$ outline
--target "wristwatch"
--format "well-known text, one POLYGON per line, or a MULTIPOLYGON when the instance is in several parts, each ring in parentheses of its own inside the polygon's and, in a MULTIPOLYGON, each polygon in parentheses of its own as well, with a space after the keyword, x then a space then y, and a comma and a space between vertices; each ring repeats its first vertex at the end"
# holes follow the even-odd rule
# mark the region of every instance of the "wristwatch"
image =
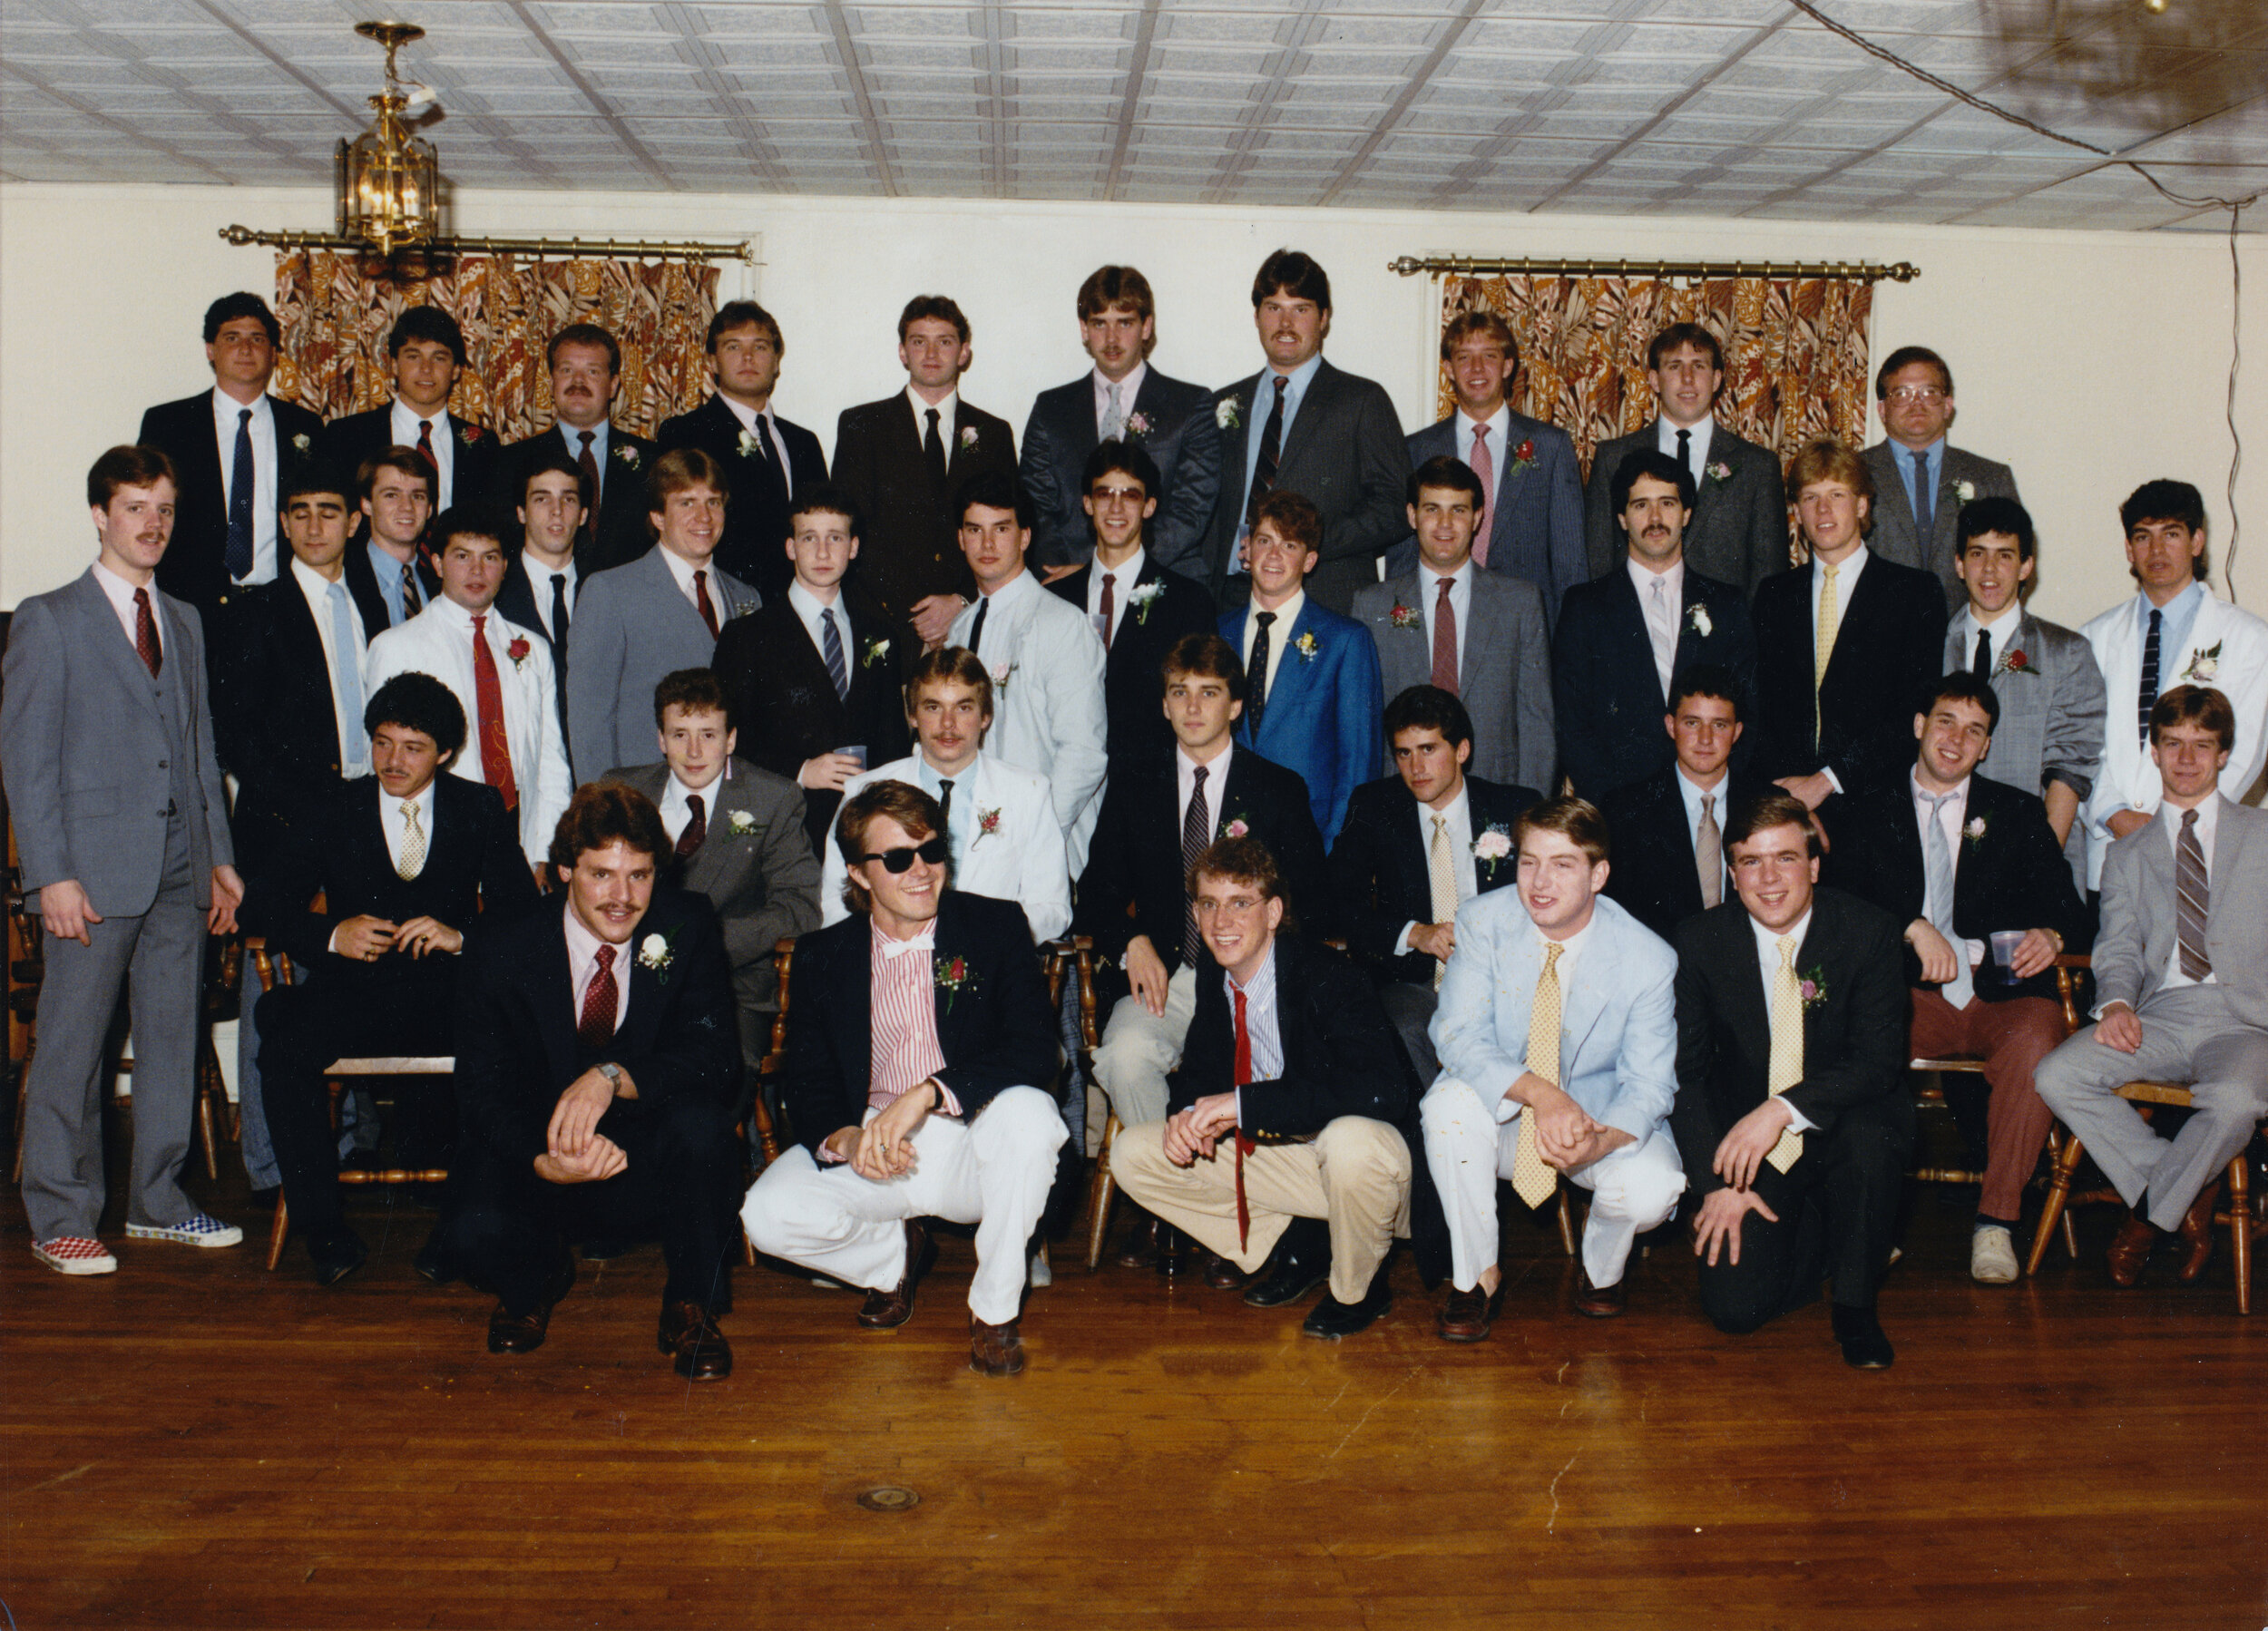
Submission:
POLYGON ((611 1062, 602 1062, 595 1067, 598 1071, 607 1081, 611 1089, 619 1094, 621 1082, 623 1073, 619 1066, 611 1062))

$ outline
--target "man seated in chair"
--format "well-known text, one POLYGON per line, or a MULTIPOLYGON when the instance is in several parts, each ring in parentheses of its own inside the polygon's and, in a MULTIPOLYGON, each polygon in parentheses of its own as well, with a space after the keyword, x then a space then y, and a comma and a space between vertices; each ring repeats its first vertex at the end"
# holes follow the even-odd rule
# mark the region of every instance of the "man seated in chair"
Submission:
POLYGON ((735 757, 738 736, 722 684, 711 669, 692 668, 666 675, 654 690, 654 708, 661 763, 611 768, 602 779, 634 788, 654 802, 672 845, 670 881, 705 896, 719 913, 735 990, 743 1062, 753 1074, 768 1050, 772 1019, 777 1011, 775 952, 777 942, 818 926, 818 866, 806 835, 804 795, 792 781, 735 757))
POLYGON ((1407 1058, 1368 976, 1346 956, 1295 935, 1274 856, 1251 836, 1215 840, 1190 867, 1188 884, 1210 966, 1200 973, 1181 1067, 1170 1077, 1168 1118, 1122 1129, 1112 1149, 1118 1182, 1135 1201, 1249 1275, 1272 1259, 1272 1271, 1245 1292, 1250 1306, 1285 1307, 1328 1279, 1330 1289, 1301 1326, 1308 1336, 1333 1341, 1364 1331, 1391 1306, 1386 1265, 1396 1235, 1408 1233, 1412 1159, 1400 1124, 1416 1088, 1407 1058))
POLYGON ((2164 1232, 2179 1232, 2182 1282, 2202 1276, 2213 1250, 2213 1215, 2225 1169, 2268 1111, 2268 815, 2229 800, 2216 790, 2238 734, 2234 710, 2220 690, 2185 684, 2162 693, 2150 714, 2151 751, 2160 770, 2162 802, 2153 820, 2110 844, 2102 875, 2102 925, 2093 954, 2097 1024, 2076 1034, 2039 1065, 2038 1093, 2081 1141, 2131 1209, 2112 1242, 2107 1265, 2115 1286, 2134 1286, 2164 1232), (2196 1108, 2170 1138, 2153 1128, 2115 1089, 2137 1079, 2186 1084, 2196 1108))
POLYGON ((797 942, 782 1093, 799 1143, 766 1169, 746 1196, 741 1217, 757 1249, 868 1291, 857 1321, 869 1329, 894 1329, 910 1318, 917 1284, 933 1254, 921 1217, 975 1224, 976 1270, 969 1291, 970 1368, 986 1375, 1018 1374, 1027 1362, 1019 1328, 1029 1241, 1041 1220, 1067 1132, 1050 1089, 1059 1065, 1054 1018, 1023 912, 1015 903, 950 889, 945 815, 934 798, 909 783, 885 780, 847 796, 835 824, 853 914, 797 942))
POLYGON ((1602 893, 1610 866, 1605 821, 1587 801, 1567 796, 1530 806, 1514 823, 1517 887, 1466 901, 1456 914, 1457 952, 1447 964, 1432 1034, 1444 1070, 1421 1103, 1426 1158, 1449 1221, 1452 1281, 1437 1324, 1445 1341, 1479 1342, 1488 1335, 1502 1297, 1497 1179, 1508 1177, 1524 1206, 1539 1207, 1553 1197, 1561 1173, 1593 1194, 1581 1246, 1582 1283, 1575 1306, 1587 1316, 1610 1317, 1625 1311, 1624 1267, 1637 1235, 1668 1220, 1686 1185, 1667 1120, 1676 1096, 1675 957, 1667 944, 1602 893))
POLYGON ((1906 980, 1911 991, 1911 1050, 1918 1058, 1983 1056, 1989 1095, 1985 1115, 1985 1172, 1971 1244, 1971 1277, 1984 1284, 2011 1284, 2019 1275, 2012 1233, 2052 1119, 2034 1088, 2036 1067, 2065 1037, 2051 966, 2069 939, 2084 944, 2085 912, 2041 797, 1979 775, 2000 718, 2000 703, 1989 680, 1961 669, 1934 683, 1913 723, 1920 748, 1907 796, 1854 800, 1842 819, 1824 872, 1827 879, 1904 922, 1906 980))
POLYGON ((731 1218, 743 1166, 734 1126, 741 1074, 728 963, 715 913, 704 896, 657 883, 672 849, 653 803, 631 788, 597 782, 578 789, 555 830, 550 858, 565 900, 552 899, 479 933, 460 980, 456 1074, 463 1119, 445 1247, 470 1280, 497 1294, 487 1338, 490 1353, 523 1355, 543 1345, 552 1310, 573 1280, 568 1238, 636 1241, 660 1235, 667 1271, 658 1331, 660 1347, 689 1382, 719 1381, 731 1372, 731 1351, 716 1321, 730 1308, 731 1218))
MULTIPOLYGON (((318 1284, 334 1285, 363 1265, 367 1250, 344 1216, 325 1069, 337 1058, 451 1056, 459 955, 479 912, 508 916, 538 898, 512 819, 494 787, 441 773, 465 742, 465 716, 453 693, 433 676, 409 671, 385 682, 365 709, 373 772, 331 791, 320 817, 294 824, 271 864, 256 876, 244 920, 308 974, 305 984, 279 984, 260 1000, 263 1104, 290 1218, 305 1241, 318 1284)), ((449 1108, 439 1088, 412 1084, 402 1093, 396 1118, 396 1149, 405 1167, 437 1167, 449 1162, 449 1108)))

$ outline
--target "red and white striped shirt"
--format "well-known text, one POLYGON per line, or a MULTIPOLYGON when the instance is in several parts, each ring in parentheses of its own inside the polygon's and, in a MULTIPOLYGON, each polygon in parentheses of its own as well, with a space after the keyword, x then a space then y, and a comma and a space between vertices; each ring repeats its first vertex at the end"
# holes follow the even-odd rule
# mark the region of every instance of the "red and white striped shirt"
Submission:
MULTIPOLYGON (((879 1110, 945 1067, 937 1034, 933 968, 934 921, 911 940, 896 941, 875 927, 871 930, 870 978, 872 1013, 872 1067, 868 1103, 879 1110)), ((950 1115, 958 1111, 940 1085, 940 1110, 950 1115)))

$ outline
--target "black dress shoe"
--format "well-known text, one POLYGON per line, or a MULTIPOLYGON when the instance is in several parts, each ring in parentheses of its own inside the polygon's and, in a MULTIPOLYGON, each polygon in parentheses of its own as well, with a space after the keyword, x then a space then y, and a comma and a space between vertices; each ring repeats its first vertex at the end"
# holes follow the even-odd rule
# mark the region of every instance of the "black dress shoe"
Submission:
POLYGON ((729 1345, 709 1308, 698 1302, 664 1300, 658 1329, 660 1350, 672 1356, 677 1373, 693 1382, 721 1380, 731 1374, 732 1358, 729 1345))
POLYGON ((1133 1269, 1148 1268, 1155 1265, 1158 1260, 1159 1234, 1163 1226, 1155 1217, 1138 1221, 1126 1246, 1115 1260, 1119 1267, 1133 1269))
POLYGON ((326 1287, 337 1284, 363 1266, 367 1257, 367 1248, 351 1229, 342 1228, 308 1236, 307 1244, 317 1283, 326 1287))
POLYGON ((1351 1304, 1341 1302, 1328 1292, 1302 1324, 1302 1335, 1325 1340, 1337 1340, 1364 1331, 1391 1308, 1391 1293, 1385 1270, 1383 1265, 1361 1301, 1351 1304))
POLYGON ((1873 1306, 1853 1307, 1837 1304, 1831 1306, 1831 1323, 1833 1334, 1842 1346, 1845 1363, 1856 1369, 1888 1369, 1894 1361, 1894 1349, 1879 1323, 1873 1306))
POLYGON ((525 1313, 513 1314, 500 1301, 492 1314, 487 1337, 487 1348, 490 1353, 503 1354, 524 1354, 539 1349, 545 1340, 551 1304, 545 1304, 525 1313))
POLYGON ((1209 1289, 1224 1291, 1232 1290, 1245 1284, 1247 1277, 1230 1259, 1207 1252, 1205 1255, 1205 1264, 1202 1276, 1203 1282, 1209 1289))
POLYGON ((1279 1307, 1302 1298, 1328 1278, 1331 1258, 1327 1226, 1321 1220, 1294 1219, 1259 1279, 1246 1291, 1243 1301, 1248 1305, 1262 1308, 1279 1307))
POLYGON ((610 1262, 626 1255, 636 1248, 638 1242, 629 1237, 614 1236, 600 1236, 584 1241, 579 1249, 582 1261, 597 1263, 610 1262))

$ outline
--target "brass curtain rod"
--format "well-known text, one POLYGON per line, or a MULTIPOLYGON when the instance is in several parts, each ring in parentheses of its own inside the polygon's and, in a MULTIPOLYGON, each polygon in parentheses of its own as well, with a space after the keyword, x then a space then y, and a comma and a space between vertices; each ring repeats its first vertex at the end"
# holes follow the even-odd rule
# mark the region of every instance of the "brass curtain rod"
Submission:
POLYGON ((1647 260, 1486 259, 1462 257, 1424 258, 1403 256, 1388 263, 1389 269, 1405 277, 1421 273, 1462 275, 1526 274, 1553 276, 1651 276, 1658 278, 1831 278, 1871 282, 1885 279, 1909 283, 1921 275, 1919 268, 1904 260, 1894 264, 1830 262, 1728 262, 1647 260))
MULTIPOLYGON (((523 254, 551 258, 600 255, 692 260, 739 260, 754 265, 750 244, 746 239, 735 244, 672 240, 448 237, 408 247, 401 252, 523 254)), ((261 231, 233 224, 218 231, 222 239, 240 247, 257 244, 274 248, 366 250, 370 247, 360 240, 333 234, 301 231, 261 231)))

